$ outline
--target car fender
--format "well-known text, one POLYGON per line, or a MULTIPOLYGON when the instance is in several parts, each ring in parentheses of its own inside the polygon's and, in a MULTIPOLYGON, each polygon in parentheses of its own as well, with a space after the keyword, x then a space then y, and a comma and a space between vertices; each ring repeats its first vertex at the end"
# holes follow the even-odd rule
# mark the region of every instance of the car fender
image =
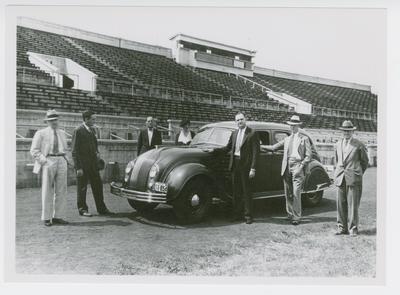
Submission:
POLYGON ((328 174, 322 164, 316 160, 312 160, 308 165, 309 165, 308 170, 309 172, 306 176, 306 178, 304 184, 304 192, 311 192, 317 190, 318 190, 318 186, 321 186, 321 189, 325 189, 331 185, 331 181, 328 174))
POLYGON ((166 182, 168 186, 168 191, 167 196, 168 200, 172 200, 176 198, 184 187, 186 183, 195 177, 200 175, 204 176, 210 180, 213 185, 215 178, 212 173, 205 165, 198 163, 188 163, 186 164, 180 165, 174 168, 169 174, 166 179, 166 182))

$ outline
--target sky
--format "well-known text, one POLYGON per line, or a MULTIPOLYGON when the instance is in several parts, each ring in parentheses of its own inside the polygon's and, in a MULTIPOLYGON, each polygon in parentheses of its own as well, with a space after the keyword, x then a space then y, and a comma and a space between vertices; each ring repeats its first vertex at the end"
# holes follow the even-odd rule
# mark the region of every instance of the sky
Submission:
POLYGON ((383 9, 307 8, 219 8, 173 7, 27 7, 18 10, 18 15, 25 16, 108 35, 150 44, 171 48, 172 44, 169 38, 178 33, 182 33, 206 39, 257 51, 254 65, 272 69, 368 85, 372 86, 372 91, 378 94, 384 91, 386 83, 386 14, 383 9))

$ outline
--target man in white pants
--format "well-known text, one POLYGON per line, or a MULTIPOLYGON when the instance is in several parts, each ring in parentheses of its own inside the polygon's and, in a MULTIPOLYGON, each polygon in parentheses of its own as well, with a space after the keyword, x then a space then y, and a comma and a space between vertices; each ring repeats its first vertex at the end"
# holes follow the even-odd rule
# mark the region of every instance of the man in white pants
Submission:
POLYGON ((67 145, 66 136, 64 131, 58 128, 58 113, 54 110, 48 110, 45 120, 49 126, 37 131, 34 136, 30 152, 35 161, 33 173, 38 174, 42 169, 42 214, 41 218, 44 222, 45 227, 54 224, 65 224, 69 223, 61 218, 64 217, 64 210, 67 194, 67 161, 66 157, 67 145))

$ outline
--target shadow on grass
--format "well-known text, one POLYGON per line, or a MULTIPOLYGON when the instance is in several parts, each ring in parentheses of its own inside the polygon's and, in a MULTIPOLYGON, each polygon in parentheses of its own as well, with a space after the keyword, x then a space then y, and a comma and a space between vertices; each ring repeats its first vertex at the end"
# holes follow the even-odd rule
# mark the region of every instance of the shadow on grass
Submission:
MULTIPOLYGON (((152 226, 175 229, 201 228, 231 226, 237 224, 242 224, 243 222, 239 221, 231 222, 229 217, 230 213, 230 208, 226 204, 212 205, 209 216, 202 222, 195 224, 183 224, 179 222, 174 213, 172 208, 167 206, 160 206, 153 210, 147 213, 141 214, 138 213, 127 216, 131 220, 152 226)), ((289 224, 286 219, 285 200, 284 198, 275 198, 273 199, 258 200, 254 202, 254 211, 253 213, 255 222, 278 224, 289 224)), ((328 199, 323 199, 318 206, 304 209, 305 217, 302 221, 303 224, 311 223, 336 222, 336 217, 313 216, 307 217, 310 215, 314 215, 321 214, 333 211, 336 211, 336 201, 328 199)))
POLYGON ((97 220, 91 221, 87 220, 89 221, 75 222, 71 222, 67 225, 65 226, 90 226, 88 227, 97 226, 126 226, 133 225, 131 224, 133 223, 120 220, 103 220, 105 221, 97 220))
POLYGON ((371 236, 376 235, 377 231, 377 229, 375 228, 370 228, 372 229, 360 230, 359 233, 361 235, 371 236))

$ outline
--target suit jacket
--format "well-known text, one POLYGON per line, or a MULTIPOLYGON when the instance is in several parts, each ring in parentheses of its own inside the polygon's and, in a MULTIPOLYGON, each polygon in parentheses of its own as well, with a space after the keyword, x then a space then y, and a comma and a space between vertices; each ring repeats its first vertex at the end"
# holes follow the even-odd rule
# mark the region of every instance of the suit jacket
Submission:
MULTIPOLYGON (((241 154, 240 161, 242 166, 246 170, 250 171, 250 169, 256 169, 256 165, 258 160, 259 152, 259 142, 257 134, 249 127, 246 127, 245 134, 243 135, 242 144, 240 148, 240 156, 241 154)), ((231 135, 227 146, 221 149, 226 152, 230 152, 230 157, 228 169, 232 171, 233 167, 234 159, 234 155, 238 133, 238 129, 231 133, 231 135)))
MULTIPOLYGON (((300 157, 301 161, 304 166, 304 171, 307 175, 309 173, 308 164, 311 161, 312 157, 312 152, 311 145, 310 141, 308 137, 304 135, 299 133, 300 141, 298 148, 298 153, 300 157)), ((283 146, 284 147, 284 151, 281 169, 281 176, 283 176, 287 168, 287 163, 289 156, 288 152, 291 135, 285 138, 281 141, 271 146, 272 151, 273 150, 277 150, 283 146)), ((295 148, 297 147, 292 147, 295 148)))
MULTIPOLYGON (((180 142, 178 142, 179 137, 181 132, 178 132, 175 137, 175 145, 185 145, 184 143, 180 142)), ((195 135, 195 132, 191 131, 190 132, 192 138, 192 140, 195 135)))
POLYGON ((85 126, 82 124, 75 129, 73 134, 71 147, 72 151, 72 156, 76 170, 83 169, 83 170, 90 169, 97 169, 98 149, 98 144, 95 130, 92 128, 90 128, 91 131, 87 130, 85 126))
POLYGON ((346 185, 352 186, 356 184, 361 184, 363 175, 368 166, 368 155, 367 150, 365 146, 362 142, 355 138, 351 138, 349 144, 350 145, 348 149, 344 151, 344 139, 340 140, 336 143, 336 167, 334 175, 335 179, 335 185, 340 186, 345 178, 346 185))
POLYGON ((154 149, 156 145, 162 145, 162 139, 161 132, 155 128, 153 130, 153 134, 150 146, 149 143, 148 132, 147 128, 145 128, 140 131, 138 139, 137 150, 137 154, 138 156, 143 153, 144 153, 149 150, 154 149))
MULTIPOLYGON (((38 174, 40 171, 42 165, 46 163, 46 157, 53 152, 51 150, 54 140, 54 132, 51 127, 47 127, 36 132, 33 138, 31 147, 30 152, 33 157, 35 161, 33 171, 33 173, 38 174)), ((59 129, 57 131, 59 146, 61 145, 65 154, 68 149, 67 143, 66 134, 63 130, 59 129)))

